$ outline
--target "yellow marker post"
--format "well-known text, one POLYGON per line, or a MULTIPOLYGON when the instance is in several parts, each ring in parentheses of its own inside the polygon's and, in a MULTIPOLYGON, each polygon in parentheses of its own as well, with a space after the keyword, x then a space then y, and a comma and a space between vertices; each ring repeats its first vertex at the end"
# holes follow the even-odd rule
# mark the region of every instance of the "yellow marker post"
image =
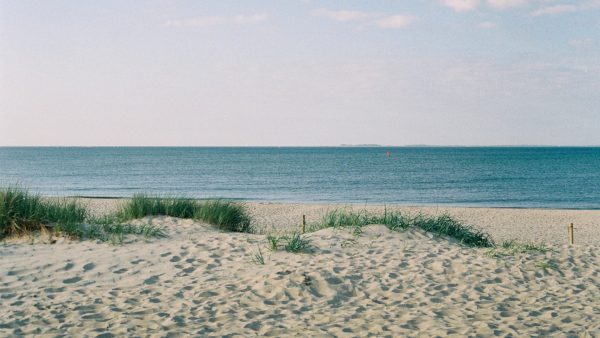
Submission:
POLYGON ((574 243, 574 227, 572 222, 568 227, 569 239, 569 244, 573 245, 574 243))

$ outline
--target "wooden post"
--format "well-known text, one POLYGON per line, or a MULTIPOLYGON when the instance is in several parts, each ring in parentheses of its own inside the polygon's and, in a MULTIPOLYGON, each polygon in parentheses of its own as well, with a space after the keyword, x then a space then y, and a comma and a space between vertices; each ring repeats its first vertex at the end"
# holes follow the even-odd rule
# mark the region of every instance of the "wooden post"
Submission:
POLYGON ((572 222, 568 227, 569 240, 569 244, 573 245, 574 243, 574 227, 572 222))
POLYGON ((304 235, 305 231, 306 221, 305 215, 302 215, 302 232, 304 235))

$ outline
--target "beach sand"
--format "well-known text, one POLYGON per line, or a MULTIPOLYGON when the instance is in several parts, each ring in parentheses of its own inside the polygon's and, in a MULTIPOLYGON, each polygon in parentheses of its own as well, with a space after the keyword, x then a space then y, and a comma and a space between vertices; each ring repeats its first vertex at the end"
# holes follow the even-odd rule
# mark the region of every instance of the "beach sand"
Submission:
MULTIPOLYGON (((309 223, 315 221, 327 211, 340 206, 262 203, 248 203, 248 207, 263 234, 222 233, 207 224, 168 217, 152 217, 135 221, 163 226, 169 234, 168 238, 147 240, 131 237, 121 246, 85 241, 60 240, 50 245, 41 236, 31 245, 26 237, 0 244, 0 336, 38 335, 97 336, 192 336, 213 337, 291 336, 314 337, 486 336, 595 337, 600 335, 600 212, 558 210, 402 207, 402 211, 435 214, 445 211, 467 222, 484 228, 498 241, 511 238, 549 243, 555 251, 494 257, 487 254, 488 249, 467 248, 448 240, 417 231, 393 232, 380 225, 369 226, 360 236, 346 230, 324 229, 307 235, 311 242, 310 253, 269 252, 265 232, 298 230, 303 213, 309 223), (566 225, 575 222, 576 245, 566 245, 566 225), (261 250, 266 264, 254 263, 253 256, 261 250)), ((84 200, 98 213, 114 210, 121 200, 84 200)))

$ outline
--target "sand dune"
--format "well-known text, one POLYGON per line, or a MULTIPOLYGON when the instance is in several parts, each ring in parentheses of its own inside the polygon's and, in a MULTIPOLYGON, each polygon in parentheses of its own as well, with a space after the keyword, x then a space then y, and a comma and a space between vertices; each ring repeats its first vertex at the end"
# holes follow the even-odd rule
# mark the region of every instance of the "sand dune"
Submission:
MULTIPOLYGON (((542 242, 556 244, 568 244, 567 226, 574 222, 575 230, 575 239, 577 244, 600 244, 600 210, 521 209, 509 208, 475 208, 436 206, 389 206, 324 204, 269 203, 250 202, 246 204, 260 233, 268 233, 274 231, 289 231, 298 230, 302 219, 302 215, 306 215, 307 222, 311 223, 318 222, 328 210, 340 208, 350 208, 356 210, 367 210, 371 212, 383 212, 384 208, 412 214, 423 213, 431 215, 437 215, 446 213, 468 224, 484 229, 497 241, 517 239, 523 241, 542 242)), ((119 199, 80 199, 97 215, 116 210, 123 201, 119 199)))
POLYGON ((419 232, 391 232, 383 226, 371 225, 360 236, 345 230, 324 229, 308 235, 311 241, 310 253, 268 252, 264 235, 222 233, 205 224, 167 217, 156 217, 137 221, 163 225, 169 233, 169 238, 149 240, 131 238, 124 246, 63 240, 53 245, 40 243, 29 245, 26 239, 0 244, 0 336, 38 335, 109 336, 300 336, 315 337, 338 336, 376 337, 421 336, 598 336, 600 332, 600 245, 555 245, 556 252, 518 255, 496 258, 486 256, 486 249, 471 249, 419 232), (252 259, 259 247, 264 254, 265 265, 254 263, 252 259))

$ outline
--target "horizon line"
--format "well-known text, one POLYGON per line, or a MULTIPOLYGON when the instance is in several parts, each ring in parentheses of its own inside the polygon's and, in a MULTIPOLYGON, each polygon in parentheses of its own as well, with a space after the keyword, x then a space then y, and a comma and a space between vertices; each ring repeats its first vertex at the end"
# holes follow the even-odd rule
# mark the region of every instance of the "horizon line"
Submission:
POLYGON ((340 144, 338 145, 0 145, 0 148, 381 148, 385 147, 404 148, 449 148, 453 147, 468 148, 498 147, 509 148, 528 148, 544 147, 551 148, 573 148, 600 147, 600 144, 596 145, 592 144, 588 145, 556 145, 534 144, 502 145, 504 144, 484 145, 463 145, 459 144, 447 145, 425 144, 390 145, 370 144, 340 144))

